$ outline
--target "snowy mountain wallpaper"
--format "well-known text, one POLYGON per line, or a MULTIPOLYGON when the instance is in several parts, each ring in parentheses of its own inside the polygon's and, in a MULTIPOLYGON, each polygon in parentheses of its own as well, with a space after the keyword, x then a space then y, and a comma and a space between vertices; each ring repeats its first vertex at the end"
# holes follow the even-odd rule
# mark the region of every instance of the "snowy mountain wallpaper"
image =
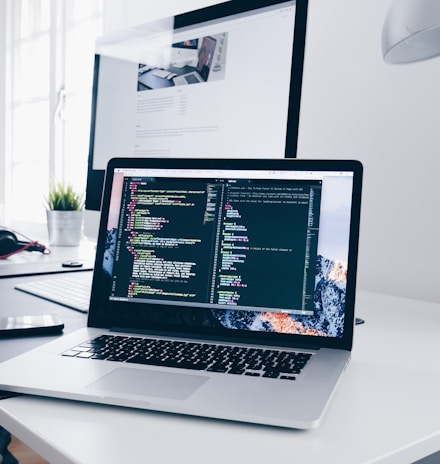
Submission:
POLYGON ((318 255, 316 271, 315 295, 314 299, 315 311, 314 316, 303 316, 281 313, 257 312, 247 312, 235 310, 213 310, 212 314, 225 328, 234 329, 241 329, 257 331, 266 331, 282 333, 338 337, 342 335, 344 319, 346 284, 346 274, 347 268, 346 263, 339 261, 333 261, 318 255))

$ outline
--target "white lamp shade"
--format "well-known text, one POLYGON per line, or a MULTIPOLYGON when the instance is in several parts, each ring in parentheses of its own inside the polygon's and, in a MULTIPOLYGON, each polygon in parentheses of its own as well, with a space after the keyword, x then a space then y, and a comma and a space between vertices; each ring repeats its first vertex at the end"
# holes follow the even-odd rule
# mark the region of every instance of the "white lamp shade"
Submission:
POLYGON ((428 59, 440 55, 440 0, 393 0, 385 20, 382 33, 382 49, 384 60, 389 63, 410 63, 428 59))

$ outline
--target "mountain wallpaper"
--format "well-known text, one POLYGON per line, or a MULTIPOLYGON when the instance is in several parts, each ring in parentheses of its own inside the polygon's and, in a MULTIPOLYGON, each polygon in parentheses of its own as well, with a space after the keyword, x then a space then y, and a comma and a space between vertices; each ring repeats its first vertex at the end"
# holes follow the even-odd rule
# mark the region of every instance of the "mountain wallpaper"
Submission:
POLYGON ((319 255, 317 260, 314 304, 316 313, 312 316, 305 316, 280 313, 256 312, 246 312, 234 310, 218 311, 211 311, 222 325, 227 328, 277 332, 283 333, 337 337, 342 336, 344 319, 347 267, 346 263, 342 261, 334 261, 319 255))
MULTIPOLYGON (((294 315, 290 314, 267 312, 214 309, 204 310, 211 315, 205 314, 211 322, 228 329, 236 329, 306 335, 314 335, 334 337, 341 337, 343 331, 346 289, 347 265, 345 261, 333 260, 318 255, 316 267, 314 305, 315 314, 311 316, 294 315)), ((112 229, 107 232, 107 238, 103 262, 103 269, 108 276, 112 277, 116 243, 116 229, 112 229)))

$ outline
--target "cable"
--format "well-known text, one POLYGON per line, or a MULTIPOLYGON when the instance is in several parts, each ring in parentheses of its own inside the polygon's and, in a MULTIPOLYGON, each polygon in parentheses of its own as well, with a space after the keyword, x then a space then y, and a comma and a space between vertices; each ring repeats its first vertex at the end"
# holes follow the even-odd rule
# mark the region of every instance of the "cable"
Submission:
POLYGON ((38 251, 44 254, 50 254, 51 250, 44 245, 39 243, 38 241, 33 240, 22 233, 4 226, 0 225, 0 230, 3 230, 11 235, 7 239, 12 243, 12 247, 16 246, 16 249, 8 249, 4 254, 0 255, 0 259, 5 259, 11 256, 24 251, 38 251), (22 242, 17 239, 16 235, 23 237, 28 242, 22 242))

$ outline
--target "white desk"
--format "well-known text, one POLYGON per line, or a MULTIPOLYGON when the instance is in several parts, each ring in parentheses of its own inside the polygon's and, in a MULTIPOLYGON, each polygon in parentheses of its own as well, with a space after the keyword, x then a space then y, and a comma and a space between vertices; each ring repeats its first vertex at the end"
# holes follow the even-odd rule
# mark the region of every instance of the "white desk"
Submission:
MULTIPOLYGON (((7 259, 0 259, 0 278, 4 278, 10 276, 45 274, 72 271, 72 269, 62 267, 62 262, 76 260, 83 263, 83 269, 89 269, 93 268, 94 263, 96 243, 91 241, 83 240, 80 245, 75 247, 65 246, 49 246, 50 254, 43 254, 39 252, 32 252, 24 251, 13 255, 7 259)), ((46 244, 46 240, 40 242, 46 244)))
MULTIPOLYGON (((25 252, 14 255, 7 259, 0 260, 0 315, 6 316, 19 315, 55 314, 65 323, 65 333, 86 326, 87 317, 83 314, 29 295, 25 294, 14 289, 14 285, 30 279, 35 280, 42 280, 60 277, 67 272, 93 272, 84 270, 93 267, 95 255, 96 243, 84 240, 78 247, 51 247, 52 252, 46 255, 36 252, 25 252), (62 263, 66 261, 77 260, 84 263, 83 267, 76 269, 62 267, 62 263)), ((51 338, 49 337, 29 337, 24 338, 0 340, 0 362, 28 350, 51 338)))
POLYGON ((414 462, 440 449, 440 364, 437 359, 440 352, 440 305, 369 293, 360 292, 358 299, 358 316, 366 318, 366 324, 356 327, 354 349, 351 363, 345 374, 320 427, 311 431, 295 431, 96 405, 23 396, 0 401, 0 423, 52 463, 106 463, 137 462, 193 464, 258 463, 344 464, 381 463, 393 464, 414 462))

